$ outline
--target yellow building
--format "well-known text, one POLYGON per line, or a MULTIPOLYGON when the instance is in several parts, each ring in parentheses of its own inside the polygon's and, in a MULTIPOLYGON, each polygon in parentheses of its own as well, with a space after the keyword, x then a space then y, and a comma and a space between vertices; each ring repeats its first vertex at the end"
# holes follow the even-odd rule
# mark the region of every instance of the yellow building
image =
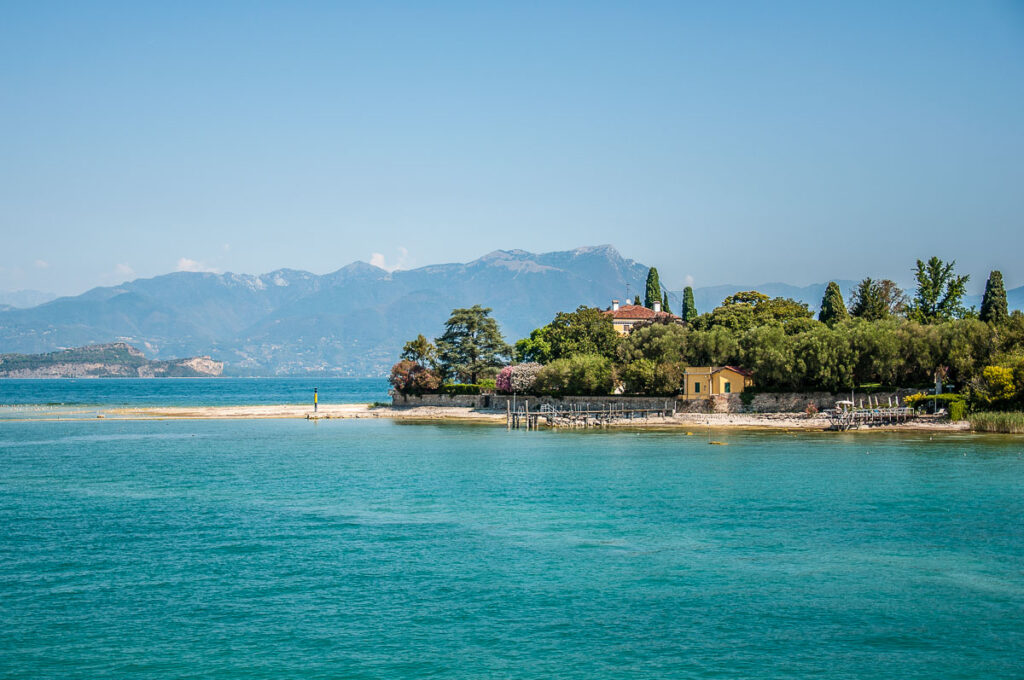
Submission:
POLYGON ((685 370, 684 383, 684 391, 680 398, 689 399, 699 399, 722 394, 737 394, 742 392, 753 384, 750 372, 741 368, 730 366, 721 367, 689 367, 685 370))
POLYGON ((654 308, 650 309, 643 306, 630 304, 620 305, 618 300, 613 300, 611 308, 605 311, 604 314, 611 317, 614 328, 621 335, 628 335, 636 324, 643 322, 670 320, 682 321, 679 317, 667 312, 662 311, 660 302, 654 302, 654 308))

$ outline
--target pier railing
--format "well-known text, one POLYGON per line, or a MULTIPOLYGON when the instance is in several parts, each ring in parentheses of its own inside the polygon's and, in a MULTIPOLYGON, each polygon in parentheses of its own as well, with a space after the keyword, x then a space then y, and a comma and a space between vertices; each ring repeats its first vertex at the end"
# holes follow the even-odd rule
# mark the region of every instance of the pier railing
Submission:
POLYGON ((518 405, 513 409, 510 403, 506 403, 507 429, 537 429, 542 419, 547 427, 575 429, 579 428, 606 427, 613 424, 646 423, 652 418, 668 418, 676 414, 675 399, 665 400, 662 408, 640 408, 623 403, 583 404, 571 404, 560 406, 544 403, 531 411, 528 400, 518 405))

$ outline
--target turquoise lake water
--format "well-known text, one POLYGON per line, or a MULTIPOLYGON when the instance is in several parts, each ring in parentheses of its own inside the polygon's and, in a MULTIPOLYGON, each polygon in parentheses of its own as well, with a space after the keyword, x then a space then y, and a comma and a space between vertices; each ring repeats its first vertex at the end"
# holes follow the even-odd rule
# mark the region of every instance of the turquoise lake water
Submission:
POLYGON ((123 378, 22 380, 14 379, 0 379, 0 406, 35 405, 64 406, 214 406, 312 403, 313 388, 318 389, 321 403, 364 403, 389 400, 387 379, 381 378, 165 378, 135 379, 123 378))
POLYGON ((416 425, 374 420, 132 421, 0 422, 0 678, 1021 678, 1024 668, 1024 438, 972 435, 716 433, 729 446, 709 446, 705 434, 614 432, 512 432, 488 426, 416 425))

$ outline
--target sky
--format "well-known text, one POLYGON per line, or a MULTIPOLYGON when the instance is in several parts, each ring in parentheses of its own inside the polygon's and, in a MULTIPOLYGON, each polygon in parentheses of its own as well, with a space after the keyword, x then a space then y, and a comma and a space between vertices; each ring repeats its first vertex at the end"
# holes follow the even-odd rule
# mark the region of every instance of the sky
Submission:
POLYGON ((359 259, 392 269, 474 259, 495 249, 560 250, 611 242, 627 257, 658 267, 663 284, 673 287, 778 281, 797 284, 872 276, 907 281, 917 258, 955 259, 977 290, 991 269, 1001 269, 1010 288, 1024 283, 1024 1, 821 2, 767 2, 177 2, 0 2, 0 290, 35 289, 64 295, 183 269, 261 273, 284 267, 327 273, 359 259))

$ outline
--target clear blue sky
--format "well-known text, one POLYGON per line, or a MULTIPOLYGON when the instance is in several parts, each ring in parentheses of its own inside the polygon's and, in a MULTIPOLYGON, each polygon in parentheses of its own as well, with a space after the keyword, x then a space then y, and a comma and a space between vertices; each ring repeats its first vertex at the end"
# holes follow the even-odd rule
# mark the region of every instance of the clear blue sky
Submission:
POLYGON ((186 267, 257 273, 288 266, 323 273, 378 253, 389 267, 469 260, 499 247, 542 251, 611 242, 627 256, 657 266, 671 287, 780 280, 798 284, 871 275, 906 280, 916 257, 956 258, 979 286, 990 268, 1001 268, 1010 286, 1024 283, 1024 2, 512 2, 508 3, 178 2, 8 2, 0 6, 0 290, 32 288, 65 294, 186 267))

